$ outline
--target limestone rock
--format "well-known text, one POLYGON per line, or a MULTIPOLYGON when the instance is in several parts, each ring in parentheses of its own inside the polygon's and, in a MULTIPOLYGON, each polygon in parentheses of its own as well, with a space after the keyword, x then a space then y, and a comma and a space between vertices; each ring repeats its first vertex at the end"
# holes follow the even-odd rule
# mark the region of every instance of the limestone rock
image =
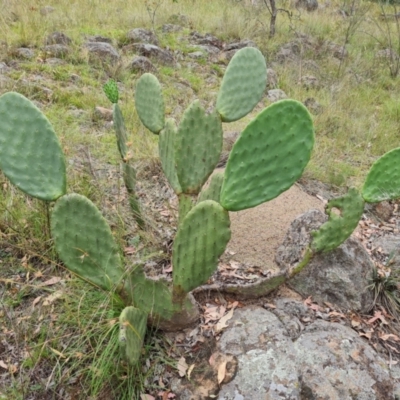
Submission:
POLYGON ((288 97, 284 91, 280 89, 272 89, 267 91, 267 98, 271 103, 276 102, 280 100, 285 99, 288 97))
POLYGON ((18 58, 27 59, 32 59, 35 55, 34 51, 28 48, 18 48, 17 50, 16 48, 15 54, 18 58))
POLYGON ((65 45, 61 44, 49 44, 51 45, 46 45, 43 49, 44 52, 51 57, 60 58, 64 58, 69 52, 69 47, 65 45))
POLYGON ((174 58, 171 52, 167 50, 162 49, 156 45, 150 44, 137 43, 132 46, 140 56, 142 56, 155 59, 162 64, 169 65, 174 64, 174 58))

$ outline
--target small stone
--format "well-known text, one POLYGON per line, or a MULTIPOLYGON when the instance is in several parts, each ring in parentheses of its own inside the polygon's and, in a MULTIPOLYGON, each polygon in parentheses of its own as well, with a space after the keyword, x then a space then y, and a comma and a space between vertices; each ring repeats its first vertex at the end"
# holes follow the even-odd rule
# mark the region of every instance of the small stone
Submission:
POLYGON ((68 36, 61 32, 56 31, 47 36, 45 42, 46 45, 52 45, 56 44, 65 45, 69 45, 73 42, 72 41, 68 36))
POLYGON ((20 48, 16 49, 15 53, 18 58, 27 59, 31 59, 35 57, 35 55, 34 51, 28 48, 20 48))
POLYGON ((158 45, 158 39, 156 35, 151 31, 143 28, 137 28, 130 30, 127 34, 127 39, 135 43, 142 43, 149 44, 158 45))
POLYGON ((380 219, 386 222, 388 222, 390 218, 391 218, 393 213, 394 207, 392 204, 387 201, 383 201, 373 206, 373 213, 380 219))
POLYGON ((69 52, 69 50, 68 46, 61 44, 52 44, 44 47, 43 49, 46 54, 52 57, 60 58, 64 58, 69 52))
POLYGON ((267 91, 267 99, 271 102, 273 103, 283 99, 285 99, 288 97, 284 91, 280 89, 272 89, 267 91))
POLYGON ((269 68, 267 70, 267 88, 269 89, 273 89, 277 88, 278 84, 278 78, 277 74, 273 69, 269 68))
POLYGON ((120 57, 119 53, 117 51, 111 44, 103 42, 88 42, 84 45, 88 50, 90 57, 90 59, 104 62, 106 61, 110 61, 115 64, 119 61, 120 57))
POLYGON ((135 56, 132 62, 130 67, 133 72, 137 72, 139 71, 144 73, 147 72, 156 72, 156 68, 150 60, 149 58, 142 56, 135 56))
POLYGON ((113 120, 113 110, 98 106, 96 106, 94 110, 94 116, 96 120, 100 120, 111 121, 113 120))

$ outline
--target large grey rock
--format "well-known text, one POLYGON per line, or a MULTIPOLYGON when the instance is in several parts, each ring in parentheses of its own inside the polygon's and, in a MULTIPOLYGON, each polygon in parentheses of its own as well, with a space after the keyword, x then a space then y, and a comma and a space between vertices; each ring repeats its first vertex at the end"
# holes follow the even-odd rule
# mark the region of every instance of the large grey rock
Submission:
POLYGON ((170 65, 175 63, 174 58, 171 52, 167 50, 162 49, 156 45, 148 44, 138 43, 133 45, 133 47, 138 54, 142 56, 155 59, 159 62, 163 64, 170 65))
POLYGON ((230 382, 222 386, 218 399, 223 400, 286 400, 325 399, 329 400, 380 399, 394 400, 394 393, 398 389, 399 379, 396 375, 392 375, 385 360, 378 355, 374 349, 351 329, 340 324, 317 320, 305 327, 300 322, 297 336, 289 336, 287 325, 309 313, 303 304, 292 300, 285 299, 277 303, 274 313, 253 306, 236 310, 217 346, 218 351, 236 356, 238 362, 237 373, 230 382))
POLYGON ((15 54, 18 58, 27 59, 32 59, 35 55, 34 51, 29 48, 18 48, 17 50, 16 48, 15 54))
POLYGON ((132 42, 137 43, 143 43, 147 44, 149 43, 154 45, 158 45, 158 40, 156 35, 150 30, 149 30, 142 28, 137 28, 130 30, 127 34, 127 39, 132 42))
MULTIPOLYGON (((356 238, 351 237, 336 249, 327 253, 315 254, 307 265, 296 275, 288 281, 289 286, 305 297, 311 295, 315 301, 321 302, 328 301, 346 310, 368 311, 372 303, 372 293, 366 289, 374 266, 367 252, 356 238)), ((321 211, 312 210, 295 219, 292 223, 282 245, 278 249, 276 256, 276 262, 282 269, 294 268, 302 261, 306 250, 311 242, 311 232, 317 229, 327 218, 321 211)))
POLYGON ((60 58, 64 58, 69 52, 69 47, 65 45, 61 44, 52 44, 50 45, 45 45, 43 49, 46 54, 51 57, 60 58))
POLYGON ((89 53, 90 59, 93 61, 97 61, 117 63, 121 57, 118 52, 111 44, 103 42, 87 42, 85 45, 89 53))

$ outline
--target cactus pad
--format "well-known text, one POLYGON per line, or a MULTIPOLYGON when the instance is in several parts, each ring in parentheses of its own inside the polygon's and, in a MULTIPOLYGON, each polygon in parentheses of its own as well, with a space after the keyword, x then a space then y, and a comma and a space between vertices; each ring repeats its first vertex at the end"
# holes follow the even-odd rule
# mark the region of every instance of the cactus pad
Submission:
POLYGON ((239 119, 248 114, 256 105, 261 99, 266 87, 266 83, 267 75, 265 58, 257 48, 247 47, 238 51, 231 60, 226 70, 217 99, 216 108, 224 122, 231 122, 239 119))
POLYGON ((171 186, 177 195, 182 192, 177 175, 175 165, 175 144, 176 128, 173 120, 169 118, 166 122, 164 129, 160 132, 159 139, 159 153, 163 170, 171 186))
POLYGON ((288 189, 301 175, 310 158, 314 142, 314 131, 311 117, 305 106, 295 100, 282 100, 264 109, 244 130, 232 148, 227 164, 224 181, 221 192, 221 205, 231 212, 253 207, 277 197, 281 193, 288 189))
POLYGON ((115 104, 118 103, 119 97, 119 92, 117 84, 114 80, 110 79, 107 83, 103 85, 103 89, 105 94, 111 103, 115 104))
POLYGON ((0 168, 11 182, 30 196, 49 201, 55 200, 66 192, 66 169, 64 156, 58 139, 49 121, 33 103, 18 93, 10 92, 0 96, 0 168))
POLYGON ((141 121, 149 130, 155 134, 158 134, 164 127, 164 113, 165 115, 164 101, 162 95, 161 86, 157 78, 153 75, 149 73, 146 73, 141 76, 137 82, 135 94, 135 104, 138 115, 141 121))
POLYGON ((400 148, 396 148, 383 155, 373 164, 366 178, 362 191, 362 195, 365 201, 372 203, 387 200, 396 199, 400 197, 400 148))
POLYGON ((122 353, 128 362, 132 365, 136 364, 140 357, 147 325, 147 313, 141 310, 131 306, 124 309, 120 315, 119 320, 119 338, 120 348, 122 353))
POLYGON ((311 246, 313 250, 325 252, 335 249, 349 237, 357 226, 360 219, 363 213, 364 207, 364 201, 356 189, 352 188, 345 195, 329 201, 326 207, 326 212, 329 216, 329 220, 325 223, 316 231, 312 232, 313 240, 311 246), (339 216, 332 210, 335 208, 341 211, 339 216))
POLYGON ((216 111, 208 116, 205 111, 201 106, 199 101, 194 101, 185 112, 176 134, 175 143, 175 162, 178 179, 183 192, 190 194, 197 194, 217 165, 222 149, 223 134, 221 121, 216 111))
POLYGON ((118 149, 123 160, 126 161, 128 160, 130 156, 128 153, 128 147, 127 145, 128 139, 124 119, 120 108, 118 104, 113 104, 113 124, 116 135, 118 149))
POLYGON ((197 202, 199 203, 206 200, 213 200, 218 203, 220 202, 220 195, 224 177, 224 171, 215 171, 212 175, 209 181, 208 185, 202 188, 197 202))
POLYGON ((175 292, 189 292, 195 288, 205 283, 216 269, 218 265, 218 260, 224 251, 230 239, 230 222, 228 212, 222 208, 219 204, 211 200, 207 200, 198 204, 188 213, 179 226, 178 231, 173 246, 173 283, 175 292))
POLYGON ((71 194, 61 197, 56 203, 51 218, 51 230, 57 252, 67 268, 83 279, 103 289, 110 290, 121 283, 124 272, 118 249, 108 224, 94 204, 85 197, 77 194, 71 194))

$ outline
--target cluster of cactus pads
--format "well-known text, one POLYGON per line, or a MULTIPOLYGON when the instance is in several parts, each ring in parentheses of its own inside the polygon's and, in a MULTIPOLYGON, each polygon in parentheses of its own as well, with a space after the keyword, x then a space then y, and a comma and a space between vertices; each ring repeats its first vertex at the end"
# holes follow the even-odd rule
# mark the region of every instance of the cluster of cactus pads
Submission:
MULTIPOLYGON (((264 109, 245 128, 232 149, 225 171, 214 171, 219 160, 223 138, 222 123, 236 121, 249 113, 261 99, 266 85, 266 66, 264 56, 256 48, 246 48, 237 52, 227 67, 216 102, 215 110, 208 114, 198 100, 192 103, 185 112, 178 126, 173 119, 166 119, 161 87, 156 77, 146 73, 138 80, 135 93, 135 106, 142 123, 152 132, 159 136, 159 152, 163 171, 179 199, 179 225, 173 245, 172 259, 173 273, 172 282, 148 279, 140 267, 126 267, 109 225, 94 204, 83 195, 66 193, 66 165, 60 144, 49 121, 35 105, 18 93, 11 92, 0 96, 0 168, 13 184, 29 195, 54 204, 51 217, 51 230, 57 252, 67 268, 80 277, 99 288, 116 293, 127 304, 120 317, 120 348, 130 363, 135 363, 138 358, 148 322, 163 327, 178 329, 191 322, 199 315, 190 293, 193 289, 206 283, 217 267, 219 259, 230 239, 229 211, 237 211, 253 207, 276 197, 291 186, 301 175, 310 158, 314 142, 314 132, 312 120, 306 108, 299 101, 283 100, 264 109)), ((329 220, 314 235, 310 252, 328 251, 340 245, 354 230, 363 211, 364 201, 373 202, 400 197, 400 185, 393 185, 400 177, 397 161, 400 149, 394 149, 373 164, 360 195, 354 188, 341 198, 333 200, 328 206, 329 220), (340 209, 340 215, 330 212, 332 208, 340 209)), ((105 87, 105 92, 113 104, 114 122, 118 147, 121 156, 125 184, 130 195, 130 203, 140 226, 144 223, 135 191, 136 174, 131 162, 132 157, 123 117, 118 104, 118 87, 111 81, 105 87)))

